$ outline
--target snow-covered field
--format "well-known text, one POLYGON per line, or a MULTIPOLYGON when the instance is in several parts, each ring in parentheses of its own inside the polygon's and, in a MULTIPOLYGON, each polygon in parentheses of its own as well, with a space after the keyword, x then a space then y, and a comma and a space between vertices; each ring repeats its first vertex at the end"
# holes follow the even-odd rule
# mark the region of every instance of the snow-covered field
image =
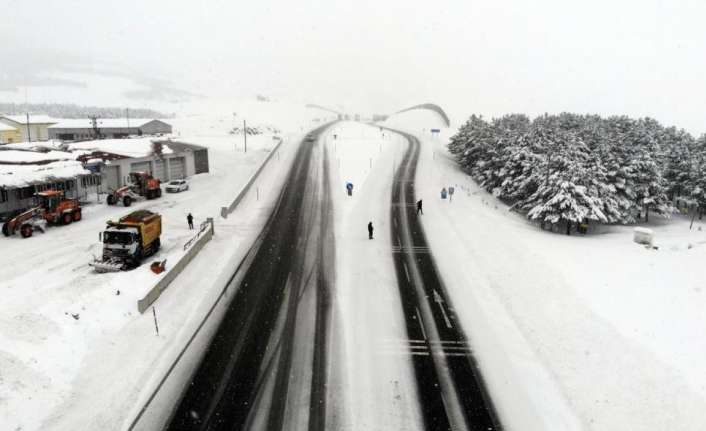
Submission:
MULTIPOLYGON (((688 220, 682 217, 651 222, 659 250, 648 250, 632 241, 632 226, 607 227, 603 233, 585 237, 554 234, 542 231, 477 187, 457 166, 444 147, 453 130, 445 130, 438 139, 425 134, 423 155, 417 177, 418 194, 426 202, 423 220, 427 236, 448 289, 477 354, 504 421, 509 429, 619 429, 642 430, 666 429, 699 430, 706 428, 706 377, 701 359, 706 355, 706 341, 702 335, 706 322, 704 287, 706 268, 702 263, 706 254, 706 222, 697 221, 691 231, 688 220), (441 187, 456 186, 453 202, 440 199, 441 187)), ((397 125, 421 135, 418 117, 411 121, 393 117, 397 125)))
MULTIPOLYGON (((164 374, 163 368, 190 334, 222 286, 222 277, 245 252, 259 229, 277 192, 284 165, 301 135, 288 132, 282 134, 285 140, 280 152, 235 212, 226 220, 219 219, 220 207, 228 205, 277 141, 270 135, 248 136, 248 152, 244 152, 241 136, 228 135, 222 117, 206 113, 172 120, 179 140, 209 147, 210 172, 190 178, 190 190, 179 194, 163 194, 162 199, 137 203, 129 209, 98 204, 84 206, 83 221, 68 226, 52 228, 29 239, 18 237, 0 239, 0 296, 0 421, 3 429, 21 430, 50 429, 119 429, 132 412, 140 396, 150 388, 144 383, 164 374), (152 314, 139 315, 135 302, 146 293, 157 278, 146 265, 125 273, 95 274, 86 264, 102 251, 97 237, 108 219, 115 219, 133 210, 145 208, 158 212, 163 216, 162 250, 153 259, 165 259, 173 264, 182 252, 182 245, 194 234, 187 229, 186 216, 191 211, 197 224, 210 216, 216 219, 216 236, 155 304, 160 332, 157 337, 152 314)), ((286 130, 308 128, 310 123, 302 122, 299 127, 282 127, 286 130)), ((276 125, 278 117, 272 117, 269 122, 276 125)))

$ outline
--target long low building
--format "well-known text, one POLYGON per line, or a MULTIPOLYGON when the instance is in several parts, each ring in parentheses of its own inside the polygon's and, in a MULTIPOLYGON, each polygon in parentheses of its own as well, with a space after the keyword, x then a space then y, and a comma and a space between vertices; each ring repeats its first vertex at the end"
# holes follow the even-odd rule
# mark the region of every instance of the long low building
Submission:
POLYGON ((87 194, 87 188, 100 184, 101 180, 100 175, 91 172, 75 159, 75 155, 69 152, 52 150, 48 151, 8 150, 3 149, 0 153, 0 221, 16 214, 35 205, 35 193, 49 189, 62 190, 66 192, 67 197, 78 198, 87 194))
POLYGON ((145 138, 130 139, 98 140, 68 144, 70 150, 84 152, 78 159, 85 162, 88 168, 101 173, 104 187, 108 189, 115 189, 127 184, 127 180, 130 172, 148 172, 164 182, 188 177, 197 174, 209 172, 208 148, 176 141, 145 138))
POLYGON ((52 118, 45 115, 32 115, 0 115, 0 122, 17 130, 20 134, 20 139, 14 142, 46 141, 49 138, 48 127, 57 123, 58 120, 52 118))
POLYGON ((117 139, 131 136, 154 135, 168 134, 172 133, 172 126, 164 121, 153 119, 143 119, 121 118, 119 119, 80 119, 60 120, 55 124, 48 127, 49 139, 53 139, 65 141, 82 141, 94 139, 117 139))

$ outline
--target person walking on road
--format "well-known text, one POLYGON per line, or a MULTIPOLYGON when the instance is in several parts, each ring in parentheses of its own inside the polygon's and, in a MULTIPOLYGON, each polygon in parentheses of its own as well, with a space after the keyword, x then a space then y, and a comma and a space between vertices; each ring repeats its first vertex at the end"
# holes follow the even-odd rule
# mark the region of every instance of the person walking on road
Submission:
POLYGON ((193 230, 193 217, 191 213, 190 212, 187 216, 187 220, 188 224, 190 230, 193 230))
POLYGON ((423 216, 422 202, 421 198, 417 203, 417 215, 419 215, 421 213, 423 216))
POLYGON ((369 239, 372 240, 373 238, 373 229, 374 231, 373 225, 371 220, 368 224, 367 229, 368 227, 369 239))

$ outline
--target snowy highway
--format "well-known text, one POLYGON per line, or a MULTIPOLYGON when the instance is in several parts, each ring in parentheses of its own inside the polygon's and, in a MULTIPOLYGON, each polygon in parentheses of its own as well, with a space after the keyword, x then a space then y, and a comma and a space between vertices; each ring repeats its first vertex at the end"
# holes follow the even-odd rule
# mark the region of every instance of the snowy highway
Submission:
POLYGON ((173 430, 270 429, 298 429, 325 430, 327 342, 330 316, 329 309, 333 252, 330 196, 325 149, 318 137, 325 126, 312 132, 301 144, 277 205, 248 257, 248 267, 243 277, 234 279, 236 294, 223 320, 168 427, 173 430), (311 407, 307 409, 299 408, 303 404, 311 407))
MULTIPOLYGON (((341 371, 353 367, 358 358, 340 358, 332 354, 332 349, 339 351, 345 334, 332 331, 337 285, 335 270, 336 252, 333 223, 334 201, 331 195, 330 151, 337 151, 337 144, 331 145, 330 132, 333 126, 323 126, 310 133, 301 143, 276 207, 246 259, 244 274, 234 274, 230 288, 236 293, 206 353, 186 389, 167 428, 173 430, 269 429, 327 430, 349 406, 338 397, 349 389, 336 380, 341 371)), ((416 395, 416 406, 407 406, 419 412, 419 430, 499 430, 495 413, 473 361, 471 350, 438 274, 415 208, 414 180, 420 152, 420 142, 411 135, 397 134, 404 150, 400 165, 395 171, 388 203, 389 231, 380 235, 392 238, 386 252, 392 255, 382 273, 395 274, 398 299, 389 303, 387 313, 404 320, 407 335, 394 337, 402 353, 395 360, 412 364, 413 376, 406 384, 416 395)), ((385 376, 385 366, 380 362, 380 370, 368 369, 366 373, 385 376)), ((395 409, 387 399, 379 408, 395 409)), ((355 127, 376 130, 363 125, 355 127)))

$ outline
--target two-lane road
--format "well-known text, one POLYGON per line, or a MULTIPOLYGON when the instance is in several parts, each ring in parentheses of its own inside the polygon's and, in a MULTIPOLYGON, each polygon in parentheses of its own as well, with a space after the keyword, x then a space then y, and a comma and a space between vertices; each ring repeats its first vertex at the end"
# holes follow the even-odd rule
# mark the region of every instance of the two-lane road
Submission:
POLYGON ((199 367, 193 376, 168 426, 169 430, 241 430, 250 429, 323 431, 326 427, 326 370, 330 313, 330 291, 333 281, 333 244, 330 197, 325 150, 318 137, 328 127, 324 126, 311 133, 312 138, 302 142, 276 207, 253 249, 250 263, 239 285, 232 287, 235 295, 199 367))
POLYGON ((405 137, 409 144, 403 160, 395 176, 391 202, 391 216, 393 255, 408 336, 408 347, 416 378, 419 397, 426 430, 499 430, 500 426, 478 370, 474 362, 470 345, 459 323, 437 270, 420 221, 421 214, 417 214, 414 188, 416 169, 420 151, 420 143, 414 136, 399 132, 405 137))

